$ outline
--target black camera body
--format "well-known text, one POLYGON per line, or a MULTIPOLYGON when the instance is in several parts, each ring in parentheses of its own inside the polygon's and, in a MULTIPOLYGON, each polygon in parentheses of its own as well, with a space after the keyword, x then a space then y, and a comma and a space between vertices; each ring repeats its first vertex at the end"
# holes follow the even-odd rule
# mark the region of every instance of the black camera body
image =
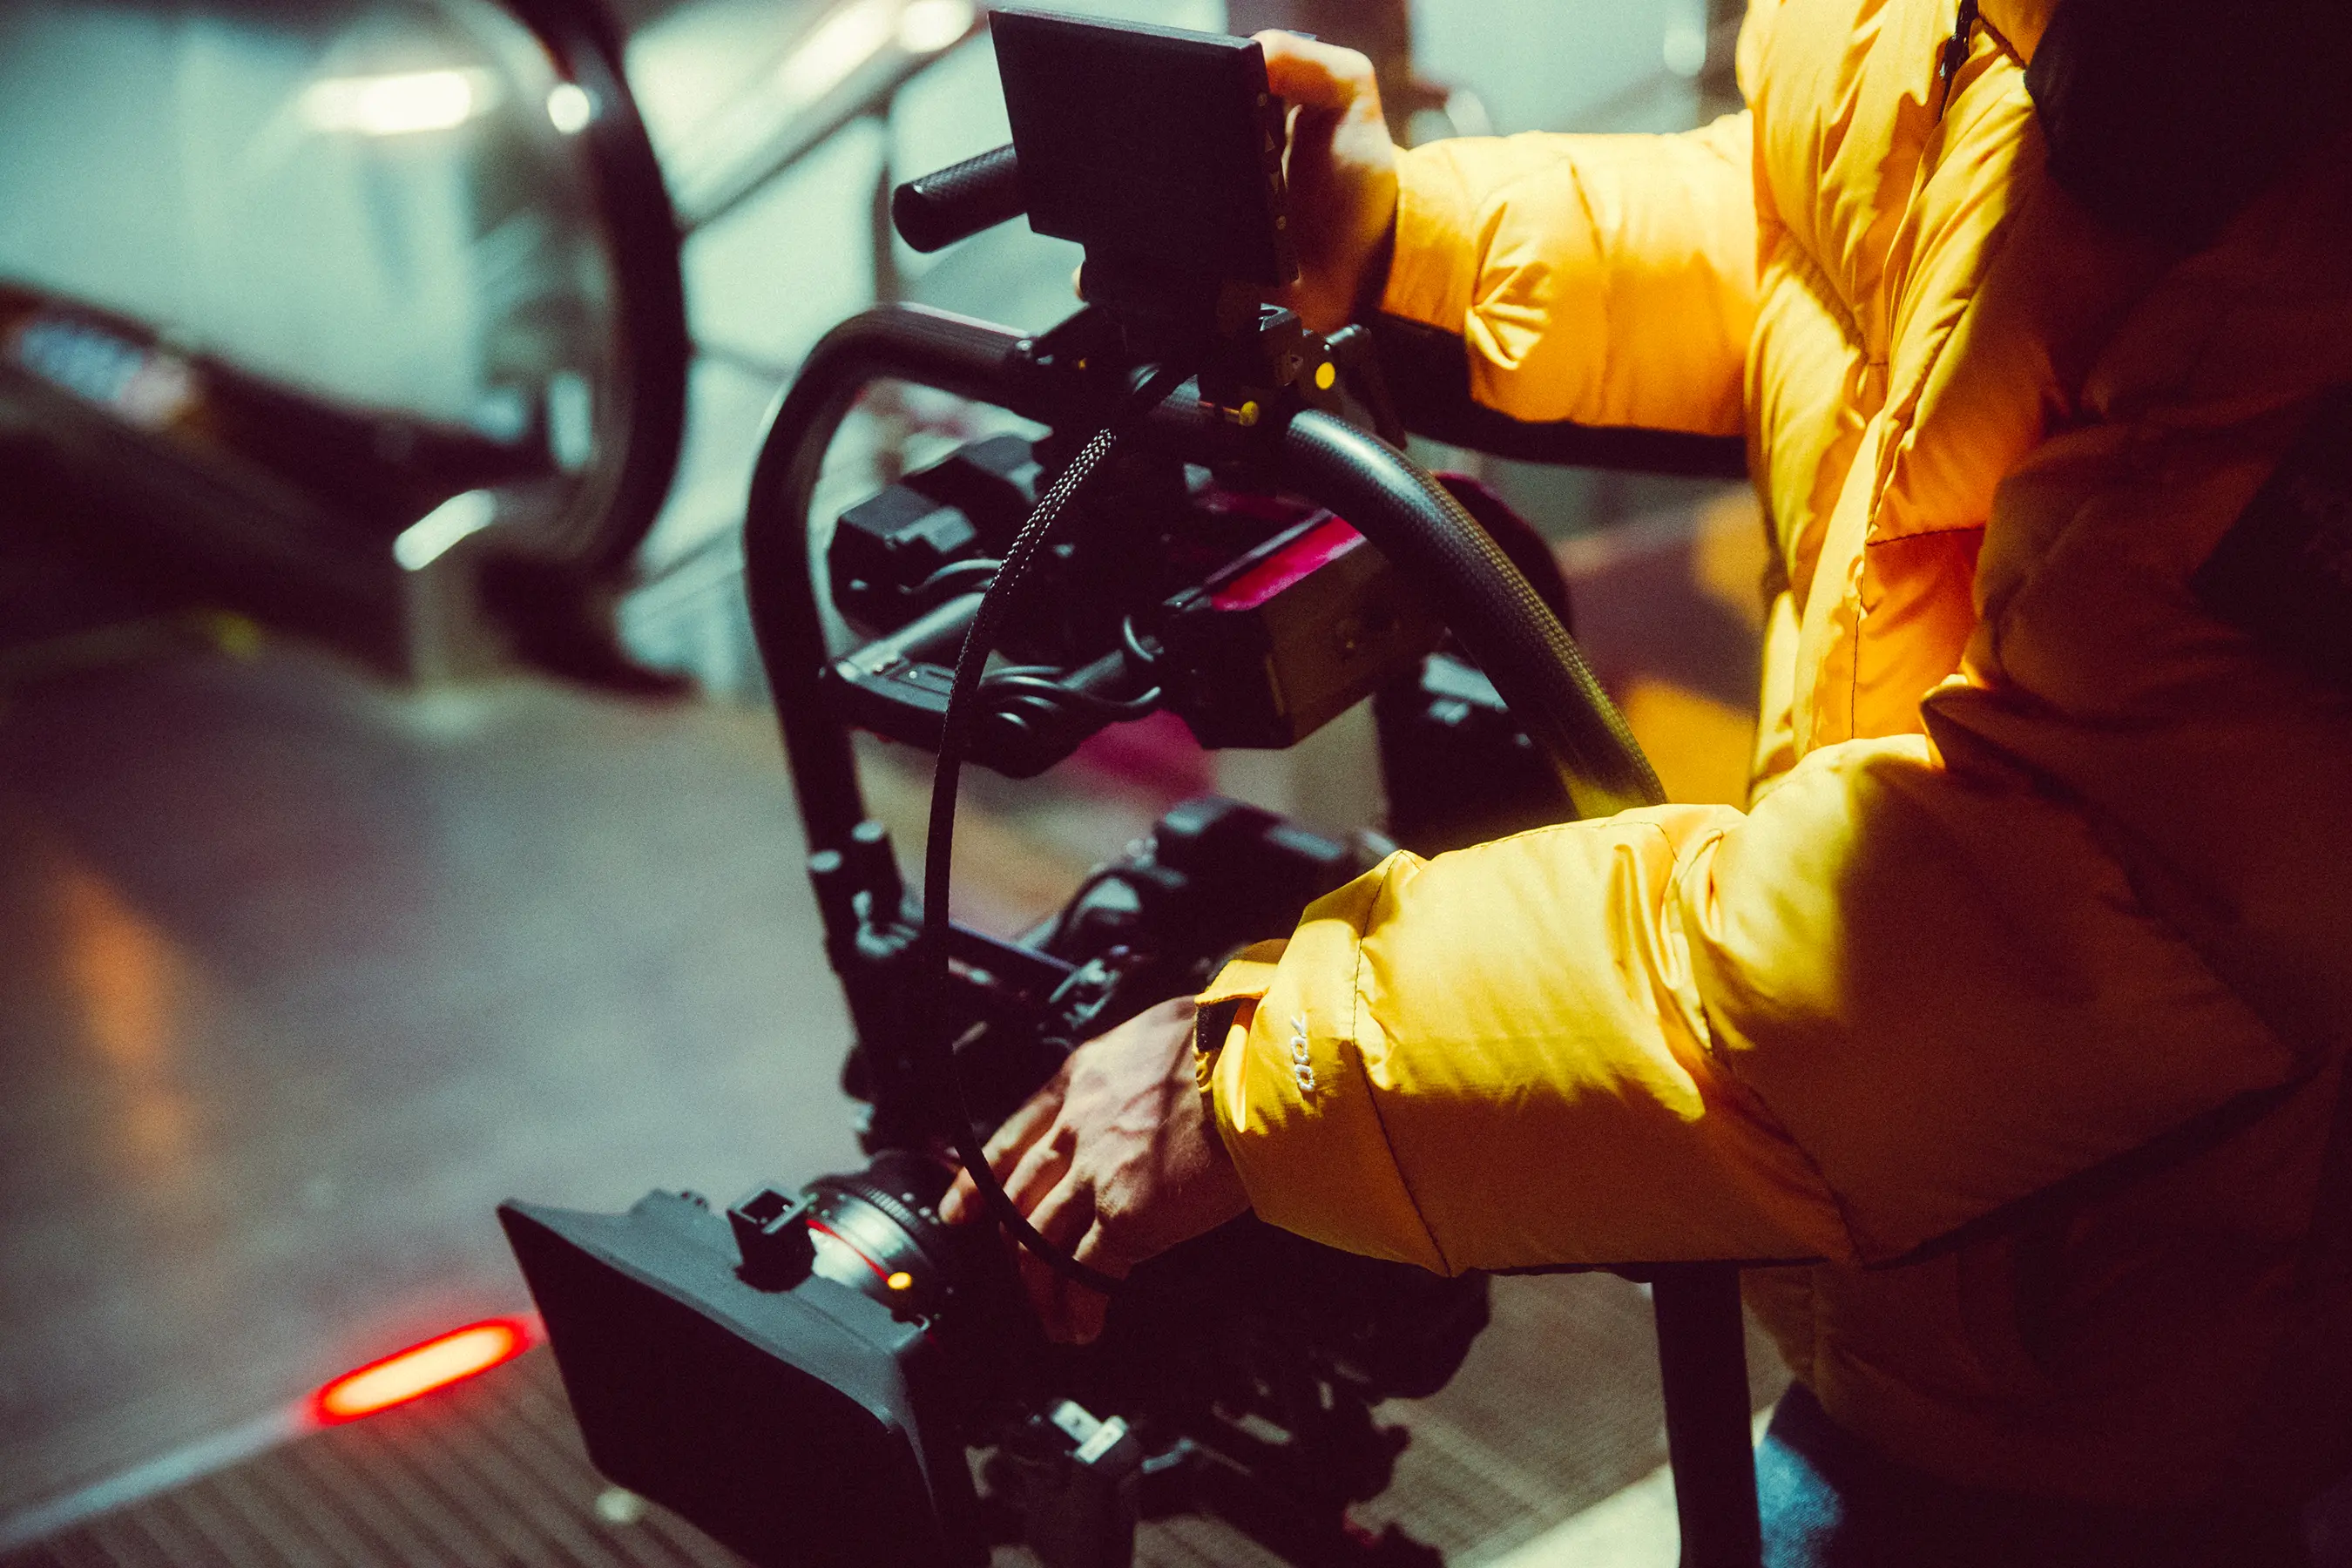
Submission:
MULTIPOLYGON (((991 1542, 1025 1541, 1054 1568, 1123 1568, 1139 1518, 1213 1503, 1274 1543, 1314 1561, 1318 1538, 1340 1539, 1346 1508, 1383 1489, 1402 1438, 1372 1415, 1380 1401, 1432 1394, 1452 1376, 1486 1321, 1486 1284, 1337 1252, 1246 1217, 1138 1268, 1095 1345, 1057 1347, 1044 1340, 992 1226, 946 1226, 936 1212, 951 1167, 929 1147, 883 1147, 861 1172, 821 1177, 794 1194, 761 1187, 722 1215, 695 1195, 654 1192, 624 1215, 593 1215, 509 1203, 500 1215, 554 1343, 593 1461, 614 1480, 669 1505, 754 1561, 829 1568, 898 1563, 981 1563, 991 1542)), ((1364 870, 1378 847, 1331 840, 1255 807, 1210 798, 1177 806, 1137 850, 1098 872, 1024 952, 1059 984, 966 967, 972 1020, 958 1049, 960 1070, 995 1117, 1027 1095, 1076 1040, 1163 997, 1194 989, 1238 937, 1285 928, 1310 900, 1364 870)), ((1402 1563, 1423 1560, 1402 1537, 1363 1550, 1402 1563)))
MULTIPOLYGON (((790 1192, 765 1186, 722 1213, 695 1195, 655 1192, 625 1215, 588 1215, 510 1202, 500 1216, 544 1318, 593 1460, 613 1479, 667 1504, 756 1562, 830 1566, 984 1561, 991 1542, 1024 1541, 1052 1568, 1125 1568, 1139 1519, 1211 1508, 1293 1562, 1433 1562, 1406 1536, 1353 1534, 1346 1510, 1384 1489, 1403 1436, 1373 1415, 1382 1400, 1430 1394, 1450 1379, 1486 1321, 1486 1282, 1342 1254, 1246 1217, 1137 1269, 1093 1346, 1046 1344, 992 1226, 944 1226, 935 1208, 953 1169, 939 1150, 943 1108, 913 1046, 926 1030, 947 1035, 970 1115, 990 1127, 1018 1106, 1085 1040, 1163 999, 1197 992, 1235 947, 1291 930, 1310 903, 1372 868, 1392 846, 1374 834, 1339 840, 1230 799, 1185 801, 1123 857, 1094 871, 1055 917, 1013 942, 953 926, 951 992, 929 997, 917 968, 919 913, 880 825, 864 818, 851 773, 848 799, 803 793, 814 888, 858 1036, 843 1080, 865 1107, 869 1166, 790 1192)), ((1382 767, 1424 850, 1565 815, 1567 803, 1475 669, 1437 649, 1443 627, 1391 561, 1323 506, 1147 448, 1085 500, 1070 547, 1045 559, 1006 642, 1012 679, 983 684, 974 756, 1013 777, 1038 772, 1116 718, 1160 708, 1180 714, 1205 744, 1286 746, 1360 700, 1380 698, 1382 767)), ((975 442, 843 513, 821 567, 856 645, 771 670, 799 765, 856 727, 936 747, 950 669, 978 592, 1064 447, 1053 436, 975 442)), ((1055 363, 1032 350, 1013 358, 1024 374, 1055 363)))
MULTIPOLYGON (((1003 650, 1013 664, 985 678, 989 705, 971 738, 972 759, 1008 777, 1028 777, 1061 761, 1103 724, 1158 708, 1177 713, 1204 747, 1290 747, 1367 695, 1413 673, 1444 630, 1390 562, 1328 509, 1217 484, 1207 469, 1148 458, 1115 463, 1080 503, 1087 521, 1035 565, 1003 650)), ((832 662, 826 675, 852 721, 891 739, 936 749, 956 655, 971 627, 983 587, 1037 497, 1037 478, 1053 467, 1053 445, 1006 435, 971 444, 843 513, 826 554, 834 603, 866 643, 832 662)))

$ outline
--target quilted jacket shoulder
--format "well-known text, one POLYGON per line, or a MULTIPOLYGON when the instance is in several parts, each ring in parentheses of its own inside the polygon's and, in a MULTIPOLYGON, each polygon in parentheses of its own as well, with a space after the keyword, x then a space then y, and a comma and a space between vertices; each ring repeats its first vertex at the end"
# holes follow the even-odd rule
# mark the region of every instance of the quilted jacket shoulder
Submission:
POLYGON ((2053 181, 2025 77, 2048 5, 1990 0, 1949 83, 1937 70, 1957 0, 1758 0, 1740 44, 1748 111, 1680 137, 1528 137, 1441 144, 1408 154, 1387 310, 1462 336, 1475 396, 1517 416, 1745 433, 1787 581, 1767 647, 1764 777, 1749 811, 1676 805, 1556 827, 1424 861, 1402 855, 1326 901, 1222 992, 1244 1002, 1211 1076, 1222 1133, 1262 1214, 1335 1244, 1444 1269, 1717 1257, 1827 1260, 1756 1278, 1750 1297, 1832 1415, 1906 1461, 1964 1481, 2118 1502, 2170 1503, 2259 1485, 2292 1491, 2352 1464, 2352 1378, 2283 1361, 2352 994, 2352 701, 2200 610, 2188 580, 2352 361, 2352 144, 2326 144, 2186 260, 2098 220, 2053 181), (2258 1125, 2152 1175, 1918 1262, 1915 1251, 2254 1096, 2274 1108, 2258 1125), (2281 1386, 2300 1383, 2330 1419, 2249 1459, 2281 1386))

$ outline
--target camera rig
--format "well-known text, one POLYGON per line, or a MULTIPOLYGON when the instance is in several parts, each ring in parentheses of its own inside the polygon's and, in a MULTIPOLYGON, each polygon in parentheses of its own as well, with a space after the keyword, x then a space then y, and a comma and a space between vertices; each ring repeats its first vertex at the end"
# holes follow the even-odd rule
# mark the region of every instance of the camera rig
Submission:
MULTIPOLYGON (((1087 246, 1080 311, 1041 338, 907 307, 861 314, 821 342, 772 416, 744 525, 751 610, 810 848, 809 872, 856 1036, 844 1083, 865 1106, 866 1169, 752 1194, 722 1213, 694 1195, 656 1193, 619 1216, 506 1204, 500 1216, 541 1310, 593 1459, 613 1479, 666 1503, 760 1563, 981 1563, 994 1542, 1025 1542, 1050 1568, 1119 1568, 1141 1516, 1208 1509, 1299 1564, 1435 1563, 1437 1553, 1395 1531, 1367 1536, 1346 1510, 1385 1488, 1404 1436, 1374 1417, 1381 1400, 1430 1394, 1452 1377, 1486 1319, 1485 1282, 1338 1253, 1246 1217, 1136 1269, 1091 1347, 1045 1344, 992 1226, 944 1226, 935 1212, 954 1163, 1090 1037, 1161 1000, 1197 990, 1234 946, 1288 930, 1309 902, 1369 868, 1376 855, 1230 800, 1186 802, 1039 928, 1010 941, 947 921, 945 875, 957 769, 965 756, 1013 778, 1040 773, 1105 726, 1167 710, 1208 746, 1287 746, 1359 700, 1375 700, 1394 827, 1417 849, 1660 799, 1655 780, 1551 607, 1460 499, 1384 440, 1339 416, 1343 382, 1396 435, 1357 328, 1322 339, 1265 297, 1294 275, 1283 223, 1281 116, 1254 44, 1000 11, 993 21, 1015 144, 900 189, 895 215, 909 242, 929 249, 1015 215, 1087 246), (808 516, 824 453, 856 397, 878 380, 912 382, 1008 409, 1047 433, 974 443, 844 513, 817 561, 808 516), (862 797, 850 732, 860 728, 942 753, 921 900, 862 797), (854 640, 835 647, 819 580, 854 640)), ((1754 1563, 1758 1538, 1737 1277, 1728 1265, 1652 1268, 1686 1565, 1754 1563)), ((980 1169, 999 1217, 1058 1268, 1086 1272, 1036 1238, 980 1169)))

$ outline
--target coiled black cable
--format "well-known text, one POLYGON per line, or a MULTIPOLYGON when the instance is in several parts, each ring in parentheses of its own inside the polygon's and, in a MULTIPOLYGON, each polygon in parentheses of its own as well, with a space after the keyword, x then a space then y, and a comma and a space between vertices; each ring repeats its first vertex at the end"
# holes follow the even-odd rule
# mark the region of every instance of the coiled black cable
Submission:
POLYGON ((1161 656, 1146 647, 1136 626, 1134 616, 1130 614, 1122 617, 1120 631, 1123 648, 1136 667, 1148 671, 1157 665, 1161 656))
POLYGON ((1156 685, 1130 699, 1111 698, 1069 687, 1044 676, 990 674, 980 684, 984 695, 1029 698, 1057 710, 1072 710, 1113 722, 1144 718, 1155 710, 1163 693, 1161 688, 1156 685))
POLYGON ((960 593, 977 588, 984 590, 1002 564, 997 559, 984 557, 950 562, 932 572, 913 588, 911 596, 918 605, 927 607, 948 597, 950 591, 960 593))
POLYGON ((1186 374, 1171 365, 1153 370, 1112 423, 1089 439, 1039 500, 991 579, 960 652, 941 725, 926 845, 921 935, 922 973, 928 977, 934 1009, 933 1026, 923 1032, 921 1049, 933 1054, 929 1081, 947 1086, 949 1104, 941 1108, 951 1142, 984 1203, 1020 1244, 1064 1277, 1105 1294, 1118 1289, 1119 1281, 1082 1263, 1041 1235, 1013 1203, 986 1161, 983 1140, 975 1132, 953 1054, 949 931, 953 833, 961 771, 983 684, 982 675, 998 632, 1030 563, 1077 493, 1115 449, 1129 427, 1174 392, 1186 374))

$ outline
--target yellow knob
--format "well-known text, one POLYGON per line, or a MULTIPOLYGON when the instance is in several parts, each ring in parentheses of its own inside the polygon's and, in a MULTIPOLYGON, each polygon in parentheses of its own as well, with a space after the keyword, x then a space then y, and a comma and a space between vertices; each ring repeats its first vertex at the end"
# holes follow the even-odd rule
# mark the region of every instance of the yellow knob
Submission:
POLYGON ((894 1291, 904 1291, 911 1288, 914 1282, 913 1278, 907 1270, 895 1271, 888 1276, 886 1281, 887 1288, 894 1291))
POLYGON ((1314 383, 1318 389, 1328 391, 1334 386, 1337 377, 1336 366, 1327 360, 1318 365, 1314 374, 1314 383))

